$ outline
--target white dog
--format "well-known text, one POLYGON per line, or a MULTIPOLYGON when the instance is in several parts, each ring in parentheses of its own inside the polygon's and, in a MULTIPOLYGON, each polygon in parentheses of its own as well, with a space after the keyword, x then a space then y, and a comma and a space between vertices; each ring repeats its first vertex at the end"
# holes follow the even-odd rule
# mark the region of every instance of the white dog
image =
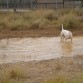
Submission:
POLYGON ((62 23, 62 30, 60 34, 61 37, 61 41, 65 40, 66 42, 67 39, 71 39, 71 43, 72 41, 72 33, 69 31, 68 30, 64 30, 63 25, 62 23))

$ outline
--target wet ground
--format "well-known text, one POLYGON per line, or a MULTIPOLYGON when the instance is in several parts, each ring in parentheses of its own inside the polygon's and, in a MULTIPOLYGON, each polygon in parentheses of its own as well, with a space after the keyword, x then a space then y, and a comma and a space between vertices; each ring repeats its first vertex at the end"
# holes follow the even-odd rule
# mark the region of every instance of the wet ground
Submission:
POLYGON ((16 62, 27 61, 40 60, 44 60, 53 59, 61 57, 70 57, 75 56, 81 54, 79 55, 83 55, 83 37, 78 37, 74 38, 72 44, 68 39, 68 41, 64 43, 63 41, 61 44, 60 39, 59 37, 41 37, 39 38, 16 38, 4 39, 0 40, 0 63, 5 63, 16 62))

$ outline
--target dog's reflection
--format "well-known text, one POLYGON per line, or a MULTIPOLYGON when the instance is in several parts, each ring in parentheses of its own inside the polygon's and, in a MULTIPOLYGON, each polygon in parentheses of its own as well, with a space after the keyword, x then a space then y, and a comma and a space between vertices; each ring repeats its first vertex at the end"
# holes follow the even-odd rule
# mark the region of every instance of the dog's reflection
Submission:
POLYGON ((68 42, 63 42, 65 43, 61 43, 62 52, 63 56, 71 56, 73 51, 73 47, 72 43, 68 42))

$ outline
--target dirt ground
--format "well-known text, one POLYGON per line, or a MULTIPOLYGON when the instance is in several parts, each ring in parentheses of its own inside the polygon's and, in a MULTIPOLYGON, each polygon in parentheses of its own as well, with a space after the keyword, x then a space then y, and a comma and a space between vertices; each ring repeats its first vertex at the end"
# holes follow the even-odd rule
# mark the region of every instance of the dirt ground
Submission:
MULTIPOLYGON (((8 30, 4 29, 0 30, 0 39, 7 38, 16 38, 19 37, 17 38, 21 37, 19 38, 28 37, 53 37, 61 35, 60 34, 60 30, 56 30, 56 28, 44 28, 42 29, 34 29, 20 30, 15 30, 11 31, 13 30, 8 30)), ((83 36, 83 32, 81 29, 80 31, 78 30, 74 31, 72 31, 74 37, 75 36, 83 36)))
POLYGON ((57 36, 59 32, 55 32, 57 31, 53 28, 51 29, 36 29, 35 31, 35 29, 21 30, 17 30, 13 31, 9 30, 4 30, 0 31, 0 38, 7 38, 10 37, 8 38, 19 37, 37 37, 48 36, 52 37, 50 36, 57 36))
MULTIPOLYGON (((0 65, 0 72, 4 71, 7 72, 14 70, 13 71, 15 70, 13 69, 20 69, 18 70, 24 74, 21 74, 21 78, 19 77, 20 80, 24 82, 22 83, 44 83, 42 82, 51 78, 54 78, 60 76, 64 76, 68 78, 68 79, 72 78, 76 78, 75 77, 80 75, 78 74, 83 74, 83 57, 82 55, 78 55, 75 57, 66 58, 64 57, 56 59, 41 61, 24 62, 15 63, 3 64, 0 65)), ((14 77, 13 79, 15 79, 14 77)))

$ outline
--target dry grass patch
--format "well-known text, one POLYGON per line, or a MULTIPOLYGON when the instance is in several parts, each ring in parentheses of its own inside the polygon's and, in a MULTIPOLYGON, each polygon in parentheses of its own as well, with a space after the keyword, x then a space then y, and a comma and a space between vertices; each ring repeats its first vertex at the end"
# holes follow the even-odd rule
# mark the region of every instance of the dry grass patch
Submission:
POLYGON ((26 79, 26 77, 24 69, 21 67, 15 67, 17 66, 14 67, 9 69, 5 69, 0 71, 0 83, 23 83, 23 79, 26 79))
POLYGON ((74 76, 74 78, 72 78, 69 76, 61 75, 63 76, 57 76, 54 78, 52 78, 46 81, 41 82, 44 83, 83 83, 83 74, 79 74, 78 76, 74 76))
POLYGON ((24 68, 23 70, 21 67, 20 67, 14 67, 14 69, 13 67, 9 73, 10 75, 11 80, 12 79, 19 79, 17 80, 22 79, 26 77, 25 74, 24 68))
MULTIPOLYGON (((55 10, 51 9, 42 9, 38 10, 31 10, 28 12, 15 12, 17 13, 9 12, 5 12, 1 13, 0 11, 0 18, 3 20, 0 20, 0 32, 4 31, 3 32, 1 35, 4 35, 5 32, 5 36, 6 35, 11 36, 11 35, 10 33, 9 35, 10 30, 12 32, 16 31, 14 32, 18 31, 17 33, 19 33, 20 30, 21 33, 21 31, 25 33, 25 31, 29 31, 30 32, 31 30, 31 34, 27 32, 26 36, 27 35, 34 36, 34 35, 38 36, 42 35, 40 36, 48 36, 53 35, 51 36, 55 35, 53 36, 57 35, 55 36, 59 35, 59 34, 61 30, 61 25, 64 24, 65 29, 67 29, 73 32, 74 35, 81 34, 82 36, 83 24, 83 9, 59 9, 55 10), (7 32, 9 33, 6 34, 6 32, 7 32), (47 32, 49 33, 44 33, 47 32), (34 31, 35 30, 37 31, 34 31)), ((16 35, 19 36, 18 34, 16 35)), ((13 36, 13 33, 12 35, 13 36)))

